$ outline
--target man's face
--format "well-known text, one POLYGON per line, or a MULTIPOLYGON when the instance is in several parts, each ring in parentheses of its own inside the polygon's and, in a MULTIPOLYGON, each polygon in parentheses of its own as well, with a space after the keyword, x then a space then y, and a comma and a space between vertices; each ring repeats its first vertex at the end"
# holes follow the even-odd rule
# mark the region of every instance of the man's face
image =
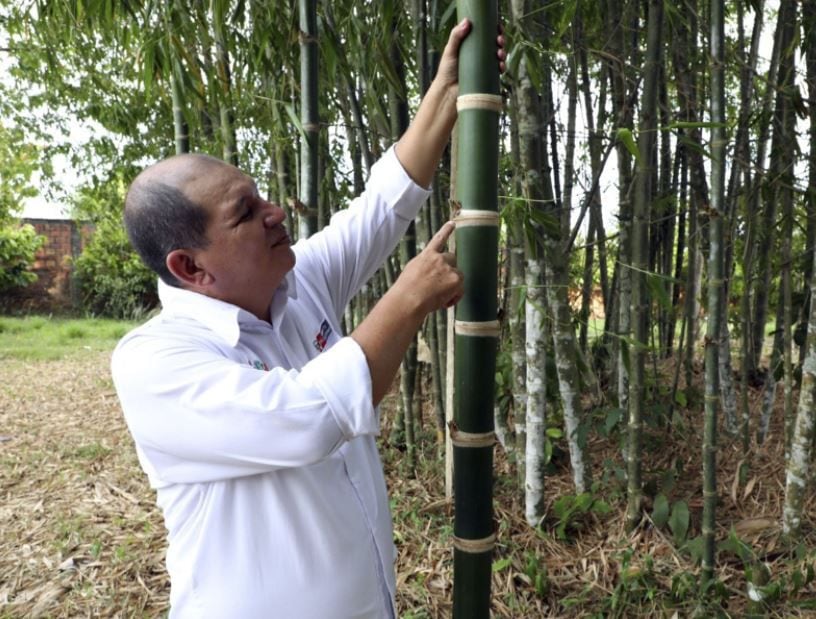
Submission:
POLYGON ((205 171, 183 187, 185 194, 208 211, 209 219, 206 235, 209 241, 207 248, 196 250, 196 260, 212 279, 204 293, 236 305, 263 319, 268 319, 271 299, 287 273, 294 267, 295 259, 289 236, 283 225, 285 214, 282 208, 262 199, 253 180, 232 166, 218 162, 207 166, 205 171))

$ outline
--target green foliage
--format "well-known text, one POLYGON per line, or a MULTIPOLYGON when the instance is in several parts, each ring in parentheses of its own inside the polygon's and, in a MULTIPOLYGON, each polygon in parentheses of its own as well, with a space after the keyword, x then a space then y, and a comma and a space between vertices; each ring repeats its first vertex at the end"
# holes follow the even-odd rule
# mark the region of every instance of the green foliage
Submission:
POLYGON ((506 418, 512 406, 513 400, 513 367, 511 353, 508 345, 506 348, 499 350, 497 354, 495 379, 496 389, 496 405, 500 410, 502 415, 506 418))
POLYGON ((679 545, 685 541, 688 532, 690 521, 690 516, 687 503, 683 501, 675 501, 672 506, 671 513, 669 517, 668 524, 673 534, 675 543, 679 545))
POLYGON ((652 516, 652 521, 657 528, 662 528, 668 523, 669 517, 669 504, 665 495, 659 494, 655 498, 652 516))
POLYGON ((791 557, 772 571, 772 566, 762 560, 761 556, 747 543, 739 537, 733 526, 727 538, 718 543, 718 551, 729 557, 735 557, 742 563, 745 577, 746 591, 754 613, 763 614, 772 608, 773 604, 784 598, 795 607, 816 609, 813 597, 808 591, 816 576, 816 565, 813 557, 802 542, 792 549, 791 557), (795 599, 801 595, 805 596, 801 599, 795 599), (777 571, 776 578, 772 572, 777 571))
POLYGON ((612 407, 607 409, 599 409, 597 413, 603 417, 596 419, 595 428, 603 437, 609 437, 615 428, 619 429, 620 425, 626 418, 626 411, 620 408, 612 407))
POLYGON ((630 129, 622 127, 617 130, 617 137, 624 145, 636 160, 639 160, 639 150, 632 133, 630 129))
POLYGON ((126 184, 123 173, 119 172, 93 186, 86 186, 75 196, 73 212, 77 218, 94 222, 96 229, 90 241, 75 262, 75 274, 80 287, 84 309, 93 314, 116 318, 137 319, 156 305, 156 276, 141 260, 131 247, 121 220, 121 216, 126 184))
POLYGON ((118 318, 136 319, 156 304, 155 293, 156 275, 142 263, 137 254, 132 250, 123 227, 120 223, 105 219, 99 224, 91 241, 75 262, 76 274, 82 293, 84 308, 94 314, 118 318))
POLYGON ((612 510, 609 504, 595 497, 590 493, 583 493, 576 495, 564 495, 558 498, 553 505, 552 511, 556 520, 555 533, 558 538, 564 540, 568 539, 568 534, 579 528, 589 514, 606 515, 612 510))
MULTIPOLYGON (((0 124, 0 222, 8 221, 9 217, 20 210, 24 199, 36 196, 38 192, 31 184, 31 176, 41 168, 39 150, 26 140, 26 135, 22 128, 9 125, 8 121, 4 119, 0 124)), ((8 89, 0 84, 0 96, 4 97, 13 96, 8 89)), ((6 104, 0 104, 0 112, 5 117, 9 111, 6 104)))
POLYGON ((539 597, 545 597, 549 589, 549 584, 548 573, 546 565, 536 554, 528 551, 525 556, 525 562, 524 573, 529 578, 533 585, 536 593, 539 597))
POLYGON ((542 210, 542 204, 532 202, 523 197, 519 196, 506 201, 500 212, 501 219, 511 227, 520 224, 524 232, 527 245, 532 252, 538 252, 539 240, 543 235, 557 240, 560 235, 560 225, 558 219, 552 214, 542 210))
POLYGON ((606 598, 604 605, 605 611, 609 612, 614 616, 627 616, 630 608, 642 608, 644 604, 650 605, 655 603, 661 592, 661 587, 654 573, 654 562, 652 556, 646 555, 640 564, 635 562, 636 556, 633 550, 627 548, 618 557, 620 564, 618 581, 611 595, 606 598))
POLYGON ((44 242, 44 237, 37 235, 33 227, 27 224, 23 225, 10 224, 4 226, 0 225, 0 291, 25 286, 37 280, 36 275, 29 270, 33 263, 36 252, 44 242))

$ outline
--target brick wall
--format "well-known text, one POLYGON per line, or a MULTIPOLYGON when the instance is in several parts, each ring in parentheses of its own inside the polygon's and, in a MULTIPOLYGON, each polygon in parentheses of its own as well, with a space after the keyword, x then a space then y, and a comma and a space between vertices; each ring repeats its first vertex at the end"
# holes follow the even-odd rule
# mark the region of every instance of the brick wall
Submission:
POLYGON ((32 270, 38 277, 37 281, 22 290, 3 294, 0 305, 4 310, 19 311, 65 311, 79 306, 78 292, 72 278, 72 259, 78 256, 89 240, 94 230, 93 225, 70 220, 25 218, 21 222, 31 224, 37 233, 45 237, 45 242, 37 252, 32 270))

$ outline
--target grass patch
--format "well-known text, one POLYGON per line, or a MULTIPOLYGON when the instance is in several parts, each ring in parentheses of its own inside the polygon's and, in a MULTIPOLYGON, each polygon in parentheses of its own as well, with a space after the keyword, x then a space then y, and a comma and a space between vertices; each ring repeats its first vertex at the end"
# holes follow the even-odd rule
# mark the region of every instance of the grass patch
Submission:
POLYGON ((99 318, 76 319, 39 316, 0 317, 0 359, 17 359, 26 361, 63 359, 100 351, 111 350, 119 339, 139 323, 135 321, 127 321, 99 318))
POLYGON ((111 449, 104 446, 98 443, 92 443, 78 447, 74 453, 77 458, 84 460, 92 460, 90 461, 101 460, 111 453, 111 449))

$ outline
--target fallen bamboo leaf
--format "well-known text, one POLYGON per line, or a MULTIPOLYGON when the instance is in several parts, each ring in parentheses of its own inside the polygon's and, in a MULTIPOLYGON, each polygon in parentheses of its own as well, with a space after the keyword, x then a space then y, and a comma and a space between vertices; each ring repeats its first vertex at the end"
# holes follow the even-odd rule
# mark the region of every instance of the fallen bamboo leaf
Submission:
POLYGON ((758 478, 754 476, 746 485, 745 490, 744 488, 742 499, 744 500, 752 493, 753 489, 757 482, 758 478))

